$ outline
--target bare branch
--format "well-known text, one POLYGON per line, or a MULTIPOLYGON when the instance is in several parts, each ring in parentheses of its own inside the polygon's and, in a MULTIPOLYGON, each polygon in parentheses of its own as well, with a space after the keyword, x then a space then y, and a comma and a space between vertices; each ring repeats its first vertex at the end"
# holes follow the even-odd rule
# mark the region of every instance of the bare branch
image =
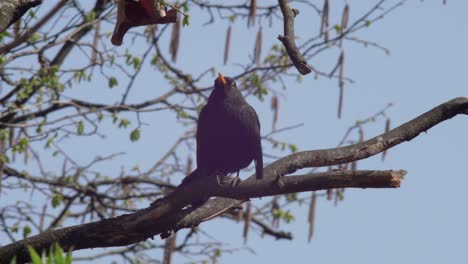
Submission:
MULTIPOLYGON (((265 196, 269 194, 279 194, 299 190, 318 190, 326 188, 356 187, 363 188, 391 188, 398 187, 405 171, 395 171, 371 172, 367 171, 343 172, 336 172, 285 177, 281 187, 277 185, 273 175, 265 175, 269 180, 256 181, 252 178, 233 188, 226 186, 217 186, 215 180, 208 184, 203 178, 181 186, 165 198, 167 202, 138 211, 138 212, 87 224, 74 226, 44 233, 0 248, 0 262, 7 262, 15 255, 17 255, 17 263, 22 263, 28 260, 28 256, 25 245, 30 245, 38 249, 46 248, 54 242, 58 242, 65 250, 128 245, 145 240, 158 234, 170 232, 174 229, 178 230, 177 224, 182 223, 186 226, 197 226, 200 222, 210 219, 198 214, 190 215, 194 208, 185 209, 175 213, 175 209, 179 210, 191 201, 207 193, 228 197, 247 198, 265 196)), ((219 209, 210 202, 203 208, 219 209)), ((202 209, 199 211, 205 214, 210 212, 202 209)), ((217 212, 225 212, 225 210, 217 210, 217 212)))
POLYGON ((311 66, 307 63, 305 59, 297 47, 295 43, 294 26, 294 17, 300 12, 295 9, 294 11, 291 9, 287 1, 288 0, 278 0, 284 19, 284 36, 279 35, 278 38, 283 44, 289 56, 297 70, 303 75, 309 74, 312 70, 311 66))

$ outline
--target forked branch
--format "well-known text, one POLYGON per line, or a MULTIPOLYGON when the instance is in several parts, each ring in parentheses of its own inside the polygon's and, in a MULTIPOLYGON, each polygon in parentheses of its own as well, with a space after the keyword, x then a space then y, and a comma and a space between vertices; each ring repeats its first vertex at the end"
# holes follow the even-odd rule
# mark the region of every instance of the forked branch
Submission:
POLYGON ((284 25, 284 36, 280 35, 279 34, 278 38, 283 44, 291 60, 298 71, 303 75, 309 74, 312 70, 311 66, 308 64, 302 54, 297 47, 295 43, 294 24, 294 17, 300 12, 296 9, 291 9, 289 5, 287 0, 278 0, 283 15, 284 25))

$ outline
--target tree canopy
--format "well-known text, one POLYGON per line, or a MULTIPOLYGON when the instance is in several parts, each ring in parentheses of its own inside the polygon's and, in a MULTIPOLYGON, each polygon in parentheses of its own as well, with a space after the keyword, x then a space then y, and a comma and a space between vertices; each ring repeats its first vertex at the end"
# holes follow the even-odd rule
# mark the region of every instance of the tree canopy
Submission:
MULTIPOLYGON (((283 228, 296 218, 290 207, 306 204, 302 209, 308 212, 308 238, 313 238, 317 200, 326 199, 338 203, 343 200, 346 188, 399 188, 406 172, 403 167, 386 170, 361 169, 357 162, 380 153, 383 160, 388 149, 412 139, 436 125, 457 115, 468 113, 468 99, 459 97, 448 101, 418 116, 408 117, 408 122, 394 128, 388 111, 390 104, 364 116, 351 125, 335 148, 316 150, 304 149, 301 143, 282 139, 283 135, 301 128, 301 122, 278 126, 284 110, 282 105, 293 86, 301 87, 305 78, 325 80, 335 83, 338 96, 334 102, 337 120, 347 113, 346 89, 355 82, 349 74, 347 56, 354 44, 389 53, 383 45, 365 38, 364 32, 404 5, 406 1, 379 0, 355 11, 352 3, 334 3, 330 1, 232 1, 228 3, 216 1, 153 2, 172 18, 136 24, 117 41, 111 35, 118 22, 117 5, 129 0, 62 1, 25 1, 28 5, 15 13, 0 23, 0 71, 1 85, 0 148, 0 187, 2 236, 0 252, 0 262, 8 262, 15 256, 19 264, 29 260, 28 244, 40 252, 57 242, 65 250, 104 248, 98 251, 77 255, 73 259, 98 262, 103 258, 122 259, 130 263, 171 263, 174 254, 180 254, 194 261, 217 261, 223 253, 238 250, 222 243, 223 234, 208 235, 199 224, 221 217, 230 225, 243 222, 243 239, 255 236, 292 240, 294 235, 283 228), (205 177, 178 188, 179 181, 194 169, 195 147, 194 135, 199 112, 205 103, 217 74, 224 67, 235 80, 242 94, 262 112, 268 111, 269 120, 261 119, 265 166, 265 179, 258 181, 253 174, 237 186, 221 185, 205 177), (368 138, 364 132, 368 124, 381 122, 383 134, 368 138), (203 196, 213 197, 199 208, 188 205, 203 196), (308 32, 296 30, 297 24, 310 24, 308 32), (321 58, 332 63, 320 63, 321 58)), ((133 21, 146 14, 137 14, 125 13, 133 21)), ((307 112, 296 114, 306 121, 307 112)), ((249 175, 254 172, 251 168, 243 172, 249 175)))

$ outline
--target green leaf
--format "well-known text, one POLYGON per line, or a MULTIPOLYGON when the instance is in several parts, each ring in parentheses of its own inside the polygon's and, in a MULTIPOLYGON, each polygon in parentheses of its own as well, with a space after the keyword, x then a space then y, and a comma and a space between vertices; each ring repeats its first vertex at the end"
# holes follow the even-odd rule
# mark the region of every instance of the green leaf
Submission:
POLYGON ((291 194, 286 194, 285 197, 288 202, 298 201, 297 200, 297 193, 289 193, 291 194))
POLYGON ((265 95, 269 94, 268 93, 268 90, 263 87, 264 86, 260 86, 255 89, 253 94, 261 101, 264 101, 265 97, 265 95))
POLYGON ((190 16, 188 14, 184 14, 184 17, 182 23, 183 26, 188 26, 190 22, 190 16))
POLYGON ((127 128, 130 124, 131 123, 130 120, 124 118, 123 120, 122 118, 118 126, 120 128, 127 128))
POLYGON ((277 219, 281 218, 281 217, 283 213, 284 212, 280 209, 276 208, 277 209, 273 209, 272 214, 275 219, 277 219))
POLYGON ((108 83, 109 88, 112 88, 118 85, 118 81, 115 77, 111 76, 113 77, 109 78, 108 83))
POLYGON ((58 264, 65 264, 65 259, 63 255, 64 255, 64 253, 61 247, 60 247, 58 243, 54 243, 54 247, 53 245, 54 250, 53 254, 55 259, 55 262, 58 264))
POLYGON ((73 76, 73 79, 78 83, 87 78, 86 74, 84 70, 80 70, 80 71, 75 72, 73 76))
POLYGON ((36 18, 36 14, 34 10, 32 9, 30 9, 29 12, 29 16, 32 18, 36 18))
MULTIPOLYGON (((51 246, 49 256, 51 256, 47 258, 47 264, 59 264, 57 263, 56 263, 51 251, 52 251, 52 247, 51 246)), ((43 260, 46 256, 43 255, 43 260)), ((45 251, 42 252, 45 253, 45 251)))
POLYGON ((297 145, 293 144, 289 144, 289 148, 292 153, 299 151, 298 150, 298 149, 297 145))
POLYGON ((40 257, 33 247, 32 247, 28 245, 27 244, 27 248, 31 259, 33 264, 41 264, 42 262, 40 257))
POLYGON ((31 234, 32 231, 30 226, 26 225, 23 229, 23 238, 27 238, 29 234, 31 234))
POLYGON ((55 208, 59 206, 62 202, 63 200, 63 196, 60 194, 56 194, 52 197, 51 204, 53 208, 55 208))
POLYGON ((130 140, 133 142, 135 142, 139 140, 140 136, 140 131, 137 127, 137 129, 134 129, 130 134, 130 140))
POLYGON ((230 22, 235 22, 235 21, 237 17, 236 15, 231 15, 229 18, 230 22))
POLYGON ((94 20, 96 16, 96 13, 94 11, 90 11, 87 15, 86 13, 86 19, 85 17, 86 22, 90 22, 94 20))
POLYGON ((16 256, 15 256, 11 259, 10 264, 16 264, 17 263, 16 256))
POLYGON ((0 35, 0 43, 2 43, 5 37, 7 37, 11 36, 8 32, 4 31, 5 32, 1 32, 0 35))
POLYGON ((137 69, 141 66, 141 61, 139 57, 133 57, 132 63, 134 68, 137 69))
POLYGON ((10 161, 9 157, 4 153, 0 153, 0 162, 7 163, 11 162, 10 161))
POLYGON ((365 20, 365 22, 364 22, 366 27, 369 27, 371 25, 371 21, 369 20, 365 20))
POLYGON ((189 11, 189 6, 187 2, 182 5, 182 9, 185 13, 189 11))
POLYGON ((140 172, 141 170, 139 165, 135 165, 132 169, 132 171, 140 172))
POLYGON ((188 116, 186 112, 182 110, 178 110, 180 111, 177 111, 177 118, 179 118, 183 119, 188 118, 188 116))
POLYGON ((27 138, 21 138, 19 142, 19 144, 23 146, 27 146, 29 142, 27 138))
POLYGON ((97 112, 98 121, 102 121, 104 117, 104 114, 101 112, 97 112))
POLYGON ((9 131, 7 129, 4 129, 0 130, 0 140, 3 141, 7 140, 9 137, 9 131))
POLYGON ((334 27, 338 34, 341 34, 342 33, 343 29, 341 26, 341 25, 336 24, 334 27))
POLYGON ((28 41, 31 42, 35 42, 39 40, 40 38, 40 34, 38 33, 34 33, 29 37, 28 41))
POLYGON ((118 115, 115 113, 113 113, 112 116, 112 121, 114 125, 119 119, 118 115))
POLYGON ((45 148, 50 148, 50 147, 52 144, 54 140, 54 137, 52 137, 48 139, 45 145, 45 148))
POLYGON ((65 264, 71 264, 72 262, 72 250, 69 250, 66 255, 65 262, 65 264))
POLYGON ((77 133, 78 135, 82 135, 84 132, 84 125, 83 121, 79 121, 77 125, 77 133))
POLYGON ((29 144, 29 142, 27 138, 21 138, 13 148, 13 151, 20 153, 23 153, 25 149, 26 149, 29 144))
POLYGON ((38 134, 42 134, 43 130, 43 124, 39 124, 36 129, 36 133, 38 134))

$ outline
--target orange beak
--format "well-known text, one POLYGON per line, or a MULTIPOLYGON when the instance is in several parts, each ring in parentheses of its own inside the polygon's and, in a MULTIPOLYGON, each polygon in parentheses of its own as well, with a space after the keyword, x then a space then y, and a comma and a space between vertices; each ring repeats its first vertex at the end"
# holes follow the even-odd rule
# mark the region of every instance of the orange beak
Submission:
POLYGON ((218 73, 218 78, 223 85, 226 85, 227 83, 227 82, 223 75, 219 72, 218 73))

